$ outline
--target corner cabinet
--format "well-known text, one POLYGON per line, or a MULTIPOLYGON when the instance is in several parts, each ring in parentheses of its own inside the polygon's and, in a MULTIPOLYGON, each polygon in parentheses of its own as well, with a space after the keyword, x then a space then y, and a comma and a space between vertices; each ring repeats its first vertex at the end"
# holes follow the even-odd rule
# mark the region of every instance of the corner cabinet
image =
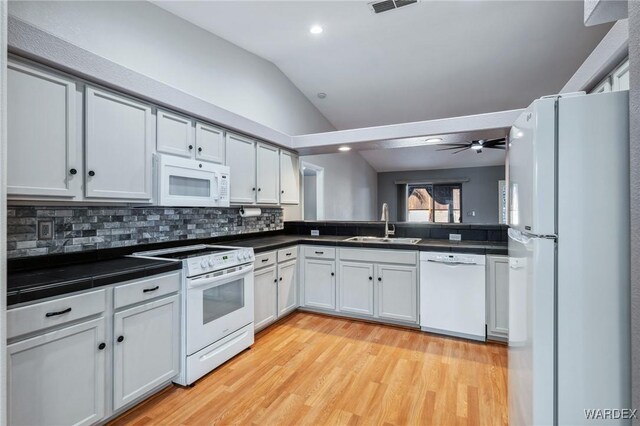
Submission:
POLYGON ((487 338, 491 340, 496 340, 506 342, 508 341, 509 312, 509 256, 487 255, 486 277, 487 289, 487 338))
POLYGON ((105 416, 105 395, 106 351, 102 345, 105 341, 105 317, 95 319, 30 338, 7 346, 8 372, 8 425, 39 425, 49 424, 66 425, 88 425, 96 423, 105 416))
POLYGON ((280 152, 280 204, 299 204, 300 188, 300 178, 299 157, 293 153, 282 150, 280 152))
POLYGON ((89 87, 86 90, 86 134, 85 147, 86 169, 86 186, 85 197, 90 198, 110 198, 115 199, 149 201, 152 197, 152 160, 154 136, 153 131, 153 118, 150 106, 112 93, 89 87))
POLYGON ((56 197, 71 199, 82 196, 82 141, 80 132, 77 128, 76 110, 82 103, 76 99, 76 83, 70 79, 32 67, 9 61, 7 72, 7 160, 7 193, 10 198, 28 198, 33 196, 56 197))

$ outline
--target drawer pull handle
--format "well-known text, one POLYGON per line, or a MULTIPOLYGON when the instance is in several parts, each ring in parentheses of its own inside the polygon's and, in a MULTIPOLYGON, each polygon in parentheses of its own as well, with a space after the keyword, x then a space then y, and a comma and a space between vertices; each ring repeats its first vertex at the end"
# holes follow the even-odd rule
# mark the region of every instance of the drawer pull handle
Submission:
POLYGON ((315 251, 315 254, 324 254, 324 252, 322 251, 315 251))
POLYGON ((56 312, 52 312, 46 313, 46 317, 50 317, 62 315, 68 313, 72 311, 72 308, 68 308, 61 311, 56 312))
POLYGON ((263 264, 264 263, 270 260, 267 258, 266 259, 262 259, 263 264))
POLYGON ((293 254, 290 252, 285 254, 286 256, 290 256, 293 254))
POLYGON ((151 292, 155 291, 159 289, 159 286, 155 286, 155 287, 147 289, 145 289, 144 288, 143 293, 151 292))

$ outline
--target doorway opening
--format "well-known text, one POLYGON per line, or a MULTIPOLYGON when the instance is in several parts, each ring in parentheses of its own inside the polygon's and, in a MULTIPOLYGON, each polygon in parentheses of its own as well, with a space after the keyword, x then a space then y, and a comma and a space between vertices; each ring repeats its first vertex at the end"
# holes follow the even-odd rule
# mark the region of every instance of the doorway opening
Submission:
POLYGON ((302 201, 303 207, 303 219, 311 221, 324 220, 324 168, 313 164, 302 161, 301 165, 303 181, 302 201))

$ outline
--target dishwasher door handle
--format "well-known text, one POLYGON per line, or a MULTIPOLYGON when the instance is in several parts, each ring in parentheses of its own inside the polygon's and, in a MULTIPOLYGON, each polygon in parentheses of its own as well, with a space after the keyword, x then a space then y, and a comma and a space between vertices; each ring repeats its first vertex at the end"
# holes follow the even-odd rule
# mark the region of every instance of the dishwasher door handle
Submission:
POLYGON ((456 265, 468 265, 472 266, 481 265, 477 263, 459 262, 439 261, 438 260, 428 259, 427 261, 429 262, 455 266, 456 265))

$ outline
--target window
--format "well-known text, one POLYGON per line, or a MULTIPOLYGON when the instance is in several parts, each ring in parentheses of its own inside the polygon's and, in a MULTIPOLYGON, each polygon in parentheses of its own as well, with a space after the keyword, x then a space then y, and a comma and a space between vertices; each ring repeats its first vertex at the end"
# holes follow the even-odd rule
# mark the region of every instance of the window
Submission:
POLYGON ((420 184, 418 185, 408 185, 407 216, 407 221, 412 222, 456 223, 462 223, 461 194, 462 184, 420 184))

